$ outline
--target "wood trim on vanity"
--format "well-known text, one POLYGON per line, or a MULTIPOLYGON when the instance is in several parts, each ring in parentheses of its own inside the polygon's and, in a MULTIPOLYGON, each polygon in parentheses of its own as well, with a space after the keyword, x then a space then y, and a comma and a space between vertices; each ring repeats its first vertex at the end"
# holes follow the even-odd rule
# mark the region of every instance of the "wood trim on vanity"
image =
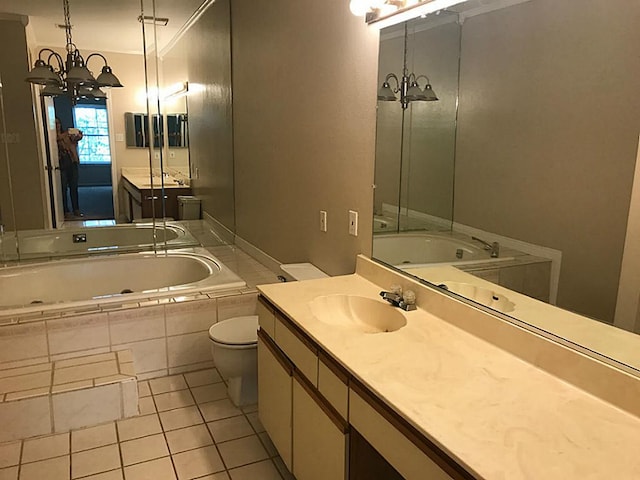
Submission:
POLYGON ((308 336, 302 329, 295 324, 295 322, 282 313, 278 307, 274 305, 266 298, 261 293, 257 299, 264 304, 263 305, 274 313, 276 320, 280 320, 283 325, 291 332, 308 348, 316 354, 318 354, 319 348, 315 341, 308 336))
POLYGON ((343 434, 349 433, 349 424, 340 414, 319 392, 303 374, 298 370, 294 368, 293 376, 303 388, 334 424, 343 434))
POLYGON ((267 348, 280 364, 284 370, 288 373, 289 376, 293 376, 294 366, 275 343, 268 334, 263 331, 262 329, 258 329, 257 334, 259 339, 262 340, 267 348))
POLYGON ((375 410, 427 456, 443 470, 455 480, 478 480, 479 477, 474 476, 462 467, 456 460, 452 458, 438 446, 421 433, 398 413, 373 394, 368 388, 355 378, 350 377, 350 388, 375 410))
POLYGON ((350 375, 347 370, 343 367, 323 350, 318 347, 318 353, 319 361, 323 364, 341 381, 347 386, 349 385, 349 381, 350 375))

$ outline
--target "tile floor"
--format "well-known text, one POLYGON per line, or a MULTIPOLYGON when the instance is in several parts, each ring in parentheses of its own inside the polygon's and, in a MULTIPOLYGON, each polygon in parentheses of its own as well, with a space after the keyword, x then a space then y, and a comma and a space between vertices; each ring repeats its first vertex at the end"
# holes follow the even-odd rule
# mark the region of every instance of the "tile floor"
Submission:
POLYGON ((287 471, 259 420, 256 405, 238 410, 226 397, 226 387, 215 368, 139 382, 140 416, 65 433, 0 444, 0 480, 64 480, 75 479, 98 480, 289 480, 294 478, 287 471))

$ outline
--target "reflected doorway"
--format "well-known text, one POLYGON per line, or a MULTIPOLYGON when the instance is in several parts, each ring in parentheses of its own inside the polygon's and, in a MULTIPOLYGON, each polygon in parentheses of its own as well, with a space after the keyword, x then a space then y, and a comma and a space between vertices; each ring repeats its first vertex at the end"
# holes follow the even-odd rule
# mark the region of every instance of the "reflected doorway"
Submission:
MULTIPOLYGON (((112 166, 108 112, 106 100, 78 99, 74 105, 70 98, 65 96, 59 96, 54 99, 55 116, 60 119, 63 129, 75 128, 81 131, 83 135, 77 146, 78 155, 80 162, 78 166, 78 202, 81 215, 65 214, 64 221, 111 220, 115 218, 114 212, 112 166)), ((70 193, 69 189, 63 192, 61 187, 60 195, 66 195, 67 204, 70 204, 70 193)))

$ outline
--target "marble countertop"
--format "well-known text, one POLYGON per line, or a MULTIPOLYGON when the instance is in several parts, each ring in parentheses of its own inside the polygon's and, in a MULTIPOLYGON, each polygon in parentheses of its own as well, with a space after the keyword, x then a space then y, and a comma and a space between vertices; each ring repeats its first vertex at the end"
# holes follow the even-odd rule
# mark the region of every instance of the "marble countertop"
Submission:
MULTIPOLYGON (((151 180, 148 174, 144 175, 139 174, 123 173, 122 176, 135 187, 140 190, 151 189, 151 180)), ((180 185, 175 177, 169 176, 164 178, 164 189, 189 189, 190 187, 188 183, 180 185)), ((153 177, 153 189, 160 189, 162 185, 162 179, 159 177, 153 177)))
POLYGON ((380 287, 358 274, 323 279, 259 286, 260 291, 339 361, 348 370, 408 421, 471 472, 486 480, 551 479, 602 479, 631 480, 640 478, 640 419, 460 329, 420 308, 412 312, 402 312, 409 323, 398 331, 389 333, 364 334, 348 327, 330 326, 319 321, 312 315, 308 302, 319 296, 345 293, 379 299, 380 287))
POLYGON ((475 285, 494 291, 505 296, 515 304, 514 311, 507 314, 542 330, 586 348, 592 351, 620 362, 640 373, 640 335, 613 326, 554 306, 519 293, 462 271, 451 266, 444 266, 434 265, 429 267, 408 268, 407 272, 425 279, 437 285, 449 281, 453 281, 475 285))

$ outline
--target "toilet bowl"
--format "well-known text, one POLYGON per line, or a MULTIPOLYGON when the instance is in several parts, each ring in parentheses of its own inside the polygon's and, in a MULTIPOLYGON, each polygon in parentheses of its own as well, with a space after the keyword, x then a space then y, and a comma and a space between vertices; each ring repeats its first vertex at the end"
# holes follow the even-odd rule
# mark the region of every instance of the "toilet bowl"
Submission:
POLYGON ((238 407, 257 403, 257 341, 258 315, 233 318, 219 322, 211 326, 209 330, 209 335, 214 363, 220 374, 227 383, 229 399, 238 407))

